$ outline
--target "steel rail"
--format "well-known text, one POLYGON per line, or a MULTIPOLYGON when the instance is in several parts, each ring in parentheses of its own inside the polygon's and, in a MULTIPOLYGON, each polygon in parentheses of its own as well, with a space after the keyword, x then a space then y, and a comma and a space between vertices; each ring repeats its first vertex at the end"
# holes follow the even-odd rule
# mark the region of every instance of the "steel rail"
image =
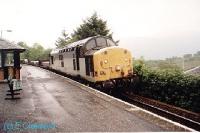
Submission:
MULTIPOLYGON (((163 103, 157 102, 156 104, 158 105, 156 106, 149 103, 145 102, 147 99, 147 98, 143 99, 143 97, 136 95, 129 95, 124 93, 121 95, 126 99, 123 99, 129 102, 129 103, 133 103, 135 104, 136 102, 137 106, 141 106, 141 107, 146 109, 152 112, 160 115, 174 121, 189 127, 198 131, 200 131, 200 122, 194 120, 180 115, 167 110, 159 107, 157 107, 163 103), (137 98, 134 98, 134 96, 140 97, 138 98, 142 100, 138 100, 137 98)), ((150 101, 153 99, 148 99, 150 101)), ((171 108, 174 108, 172 105, 171 108)), ((177 108, 176 109, 177 111, 177 108)))

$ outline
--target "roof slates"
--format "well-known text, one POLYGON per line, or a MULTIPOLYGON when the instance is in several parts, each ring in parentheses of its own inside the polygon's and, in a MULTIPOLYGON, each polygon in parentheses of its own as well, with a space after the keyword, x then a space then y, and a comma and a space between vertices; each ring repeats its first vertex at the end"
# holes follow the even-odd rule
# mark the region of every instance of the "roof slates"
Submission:
POLYGON ((20 46, 10 42, 6 40, 0 38, 0 50, 17 50, 24 51, 25 49, 24 48, 20 46))

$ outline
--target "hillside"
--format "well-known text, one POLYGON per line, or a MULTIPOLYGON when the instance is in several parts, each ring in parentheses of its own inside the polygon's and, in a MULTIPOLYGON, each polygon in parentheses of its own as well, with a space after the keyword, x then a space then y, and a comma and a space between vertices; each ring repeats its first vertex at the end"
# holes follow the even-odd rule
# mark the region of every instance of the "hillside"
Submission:
POLYGON ((190 69, 184 72, 186 74, 199 75, 200 75, 200 66, 199 66, 197 67, 196 67, 192 69, 190 69))
POLYGON ((196 52, 198 53, 192 54, 186 54, 182 57, 176 57, 168 58, 164 60, 149 60, 143 62, 149 67, 153 69, 175 69, 173 68, 179 69, 185 71, 192 69, 196 67, 200 66, 200 51, 196 52))

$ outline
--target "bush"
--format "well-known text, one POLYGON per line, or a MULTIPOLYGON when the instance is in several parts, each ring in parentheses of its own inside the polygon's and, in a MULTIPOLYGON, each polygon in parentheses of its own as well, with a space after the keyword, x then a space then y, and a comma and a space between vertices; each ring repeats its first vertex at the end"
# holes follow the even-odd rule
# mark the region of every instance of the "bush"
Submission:
POLYGON ((159 70, 152 70, 148 68, 144 65, 144 64, 140 63, 134 65, 134 70, 137 75, 138 75, 139 79, 137 86, 138 87, 136 92, 134 93, 138 93, 140 95, 167 103, 173 105, 195 112, 199 113, 200 111, 200 77, 188 75, 183 74, 180 70, 175 69, 159 70))

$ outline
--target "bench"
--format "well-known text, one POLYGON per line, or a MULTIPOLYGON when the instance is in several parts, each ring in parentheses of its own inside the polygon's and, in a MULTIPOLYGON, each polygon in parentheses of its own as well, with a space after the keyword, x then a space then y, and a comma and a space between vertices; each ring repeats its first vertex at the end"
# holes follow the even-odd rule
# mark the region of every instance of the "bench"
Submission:
POLYGON ((5 100, 11 100, 20 99, 20 97, 15 97, 15 95, 19 95, 21 94, 16 92, 20 92, 18 91, 22 90, 21 87, 21 81, 17 79, 12 79, 10 75, 8 78, 8 82, 9 90, 6 92, 9 92, 5 95, 10 96, 12 97, 8 98, 5 98, 5 100))

